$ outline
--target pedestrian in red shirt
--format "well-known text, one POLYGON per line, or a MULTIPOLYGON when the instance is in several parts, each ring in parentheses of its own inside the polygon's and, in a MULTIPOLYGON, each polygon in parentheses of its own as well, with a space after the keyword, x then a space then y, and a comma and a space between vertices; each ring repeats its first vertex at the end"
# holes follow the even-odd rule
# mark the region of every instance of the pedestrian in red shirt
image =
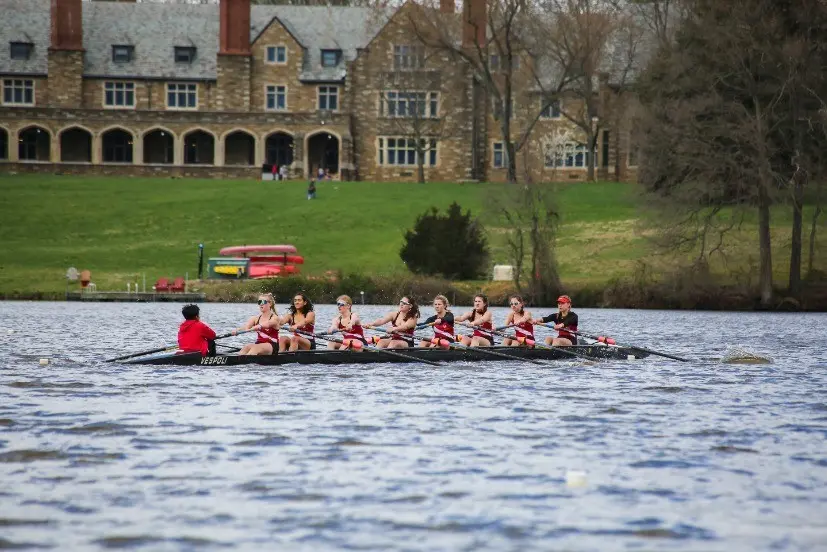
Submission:
POLYGON ((179 326, 178 339, 178 348, 184 352, 199 352, 204 356, 214 356, 216 351, 215 346, 215 341, 216 333, 208 326, 200 321, 200 310, 198 306, 194 304, 187 304, 182 309, 182 314, 186 320, 179 326))

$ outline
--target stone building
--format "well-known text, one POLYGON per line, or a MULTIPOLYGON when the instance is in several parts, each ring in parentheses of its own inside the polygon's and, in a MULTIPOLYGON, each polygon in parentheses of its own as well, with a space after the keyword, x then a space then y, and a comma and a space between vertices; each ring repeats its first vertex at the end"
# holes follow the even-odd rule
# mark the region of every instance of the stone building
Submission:
MULTIPOLYGON (((234 177, 257 176, 265 165, 289 165, 292 177, 309 177, 322 167, 341 180, 416 180, 417 158, 421 155, 429 181, 504 180, 502 150, 489 102, 480 99, 471 71, 442 54, 425 52, 400 23, 400 14, 410 3, 386 17, 361 7, 331 6, 250 5, 249 0, 221 0, 219 4, 198 5, 68 0, 0 0, 0 167, 0 171, 234 177)), ((596 158, 600 177, 631 178, 628 142, 603 130, 596 158)), ((573 154, 554 176, 565 179, 585 178, 584 155, 573 154)), ((539 129, 566 124, 551 110, 538 124, 539 129)), ((484 0, 467 0, 466 5, 485 14, 484 0)), ((443 2, 444 17, 457 17, 450 2, 443 2)), ((615 117, 615 128, 621 128, 621 118, 615 117)))

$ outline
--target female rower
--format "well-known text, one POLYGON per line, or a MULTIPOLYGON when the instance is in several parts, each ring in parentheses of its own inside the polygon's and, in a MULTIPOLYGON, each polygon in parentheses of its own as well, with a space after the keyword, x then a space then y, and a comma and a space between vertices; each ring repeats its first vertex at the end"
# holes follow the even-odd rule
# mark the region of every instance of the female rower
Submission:
POLYGON ((351 349, 357 351, 361 351, 366 342, 364 331, 357 314, 352 312, 352 299, 346 295, 341 295, 336 300, 337 308, 339 312, 338 316, 334 317, 332 324, 329 329, 328 333, 342 332, 342 343, 338 343, 333 341, 328 342, 328 349, 351 349))
POLYGON ((316 348, 315 337, 313 336, 315 325, 315 314, 313 304, 304 293, 297 293, 294 297, 288 313, 284 318, 283 322, 288 323, 290 330, 294 332, 292 336, 283 336, 279 338, 280 348, 280 352, 283 352, 289 348, 291 352, 299 350, 313 350, 316 348))
POLYGON ((514 326, 515 338, 504 338, 503 344, 507 346, 525 346, 530 347, 534 345, 534 328, 530 311, 525 310, 523 298, 518 295, 511 295, 509 301, 511 312, 506 316, 505 324, 509 326, 514 326))
POLYGON ((465 346, 479 347, 494 346, 494 341, 493 334, 489 331, 493 329, 492 318, 492 312, 488 310, 489 304, 488 299, 484 294, 479 294, 474 297, 474 306, 473 310, 454 319, 458 322, 470 321, 463 324, 475 328, 472 337, 464 336, 459 337, 461 341, 465 346))
POLYGON ((418 306, 414 300, 408 297, 403 297, 399 303, 399 309, 384 316, 364 327, 373 328, 389 323, 391 323, 390 336, 377 340, 376 345, 381 348, 400 349, 414 346, 414 340, 413 333, 420 315, 418 306))
POLYGON ((536 324, 552 322, 554 329, 558 330, 558 334, 557 338, 547 337, 544 340, 546 344, 554 346, 570 346, 578 344, 576 335, 570 332, 576 332, 578 327, 578 316, 571 309, 571 300, 569 296, 565 295, 561 295, 557 300, 559 312, 544 317, 540 319, 533 319, 532 323, 536 324))
POLYGON ((431 340, 424 340, 420 342, 420 347, 439 347, 448 349, 455 340, 454 333, 454 315, 448 309, 449 303, 447 298, 443 295, 437 295, 433 301, 434 315, 426 319, 423 323, 432 324, 434 336, 431 340))
POLYGON ((272 293, 259 294, 258 300, 259 316, 253 316, 240 328, 232 331, 233 336, 239 331, 254 329, 258 332, 255 343, 246 345, 239 351, 239 355, 270 355, 279 353, 279 339, 278 330, 281 323, 275 307, 275 299, 272 293))

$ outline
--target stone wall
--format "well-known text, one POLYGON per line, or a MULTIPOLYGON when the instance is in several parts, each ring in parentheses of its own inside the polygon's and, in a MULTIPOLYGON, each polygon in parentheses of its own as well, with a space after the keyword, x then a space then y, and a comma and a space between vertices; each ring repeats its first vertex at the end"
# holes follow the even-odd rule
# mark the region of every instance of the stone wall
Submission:
POLYGON ((261 172, 259 168, 247 167, 221 167, 190 165, 186 166, 109 164, 67 163, 32 163, 0 162, 0 174, 42 174, 112 176, 192 178, 233 179, 259 179, 261 172))
POLYGON ((250 111, 251 103, 250 85, 251 63, 251 56, 241 55, 217 54, 217 80, 214 101, 215 110, 224 111, 245 112, 250 111))
POLYGON ((82 107, 83 61, 84 52, 75 50, 54 50, 50 49, 48 53, 48 98, 36 97, 36 104, 42 104, 47 101, 49 105, 63 107, 82 107))

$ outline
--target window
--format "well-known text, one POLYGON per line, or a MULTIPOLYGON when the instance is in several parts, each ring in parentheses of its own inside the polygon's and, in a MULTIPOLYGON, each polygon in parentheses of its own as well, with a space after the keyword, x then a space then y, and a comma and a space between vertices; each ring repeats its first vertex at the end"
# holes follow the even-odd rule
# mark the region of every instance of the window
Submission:
POLYGON ((407 70, 424 68, 425 63, 424 46, 414 45, 394 45, 394 68, 398 70, 407 70))
MULTIPOLYGON (((568 142, 558 146, 550 148, 545 152, 545 168, 586 168, 592 156, 585 144, 579 144, 572 142, 568 142)), ((597 166, 597 159, 595 155, 594 166, 597 166)))
POLYGON ((123 63, 132 62, 134 55, 134 46, 128 45, 112 45, 112 61, 115 63, 123 63))
POLYGON ((135 107, 135 92, 134 83, 130 82, 104 82, 104 105, 107 107, 135 107))
POLYGON ((25 79, 4 79, 3 84, 3 103, 6 105, 34 105, 34 81, 25 79))
POLYGON ((177 109, 197 109, 197 84, 173 83, 167 84, 167 107, 177 109))
POLYGON ((541 100, 541 110, 540 118, 547 119, 557 119, 561 117, 560 100, 555 100, 550 103, 545 100, 541 100))
POLYGON ((33 47, 33 43, 15 42, 10 42, 10 58, 13 60, 26 60, 30 58, 33 47))
POLYGON ((610 139, 610 131, 605 129, 602 133, 602 139, 601 150, 602 154, 601 165, 604 167, 609 167, 610 139))
POLYGON ((8 134, 6 130, 0 128, 0 159, 4 160, 8 158, 8 134))
POLYGON ((338 87, 334 86, 318 86, 318 110, 329 110, 333 111, 338 110, 338 87))
POLYGON ((266 62, 272 64, 285 64, 287 60, 287 53, 286 46, 268 46, 266 49, 266 62))
POLYGON ((389 117, 425 117, 434 118, 438 116, 439 96, 438 92, 412 92, 386 91, 383 96, 383 100, 381 103, 381 115, 389 117))
POLYGON ((419 148, 417 148, 417 140, 413 138, 389 137, 380 137, 378 140, 378 153, 379 165, 392 166, 418 166, 418 153, 417 149, 421 149, 424 158, 422 163, 426 166, 435 166, 437 163, 437 140, 430 138, 423 138, 419 140, 419 148))
MULTIPOLYGON (((489 56, 489 68, 491 72, 495 72, 506 71, 506 58, 501 56, 497 54, 493 54, 489 56)), ((511 62, 512 64, 512 70, 519 69, 520 63, 520 58, 516 55, 512 54, 511 62)))
MULTIPOLYGON (((492 98, 493 108, 493 116, 495 120, 499 120, 503 116, 503 111, 502 106, 504 102, 503 101, 499 101, 495 98, 492 98)), ((513 118, 513 97, 512 101, 508 103, 508 115, 513 118)))
POLYGON ((493 164, 494 168, 502 168, 505 166, 506 152, 504 149, 504 144, 501 142, 495 142, 492 149, 493 153, 493 164))
POLYGON ((321 51, 321 62, 323 67, 334 67, 338 65, 341 58, 342 52, 341 50, 332 50, 328 49, 321 51))
POLYGON ((266 85, 266 102, 265 109, 271 111, 283 111, 287 109, 287 87, 280 85, 266 85))
POLYGON ((188 46, 184 47, 180 46, 176 46, 174 49, 174 58, 176 63, 192 63, 195 59, 196 51, 195 47, 188 46))

